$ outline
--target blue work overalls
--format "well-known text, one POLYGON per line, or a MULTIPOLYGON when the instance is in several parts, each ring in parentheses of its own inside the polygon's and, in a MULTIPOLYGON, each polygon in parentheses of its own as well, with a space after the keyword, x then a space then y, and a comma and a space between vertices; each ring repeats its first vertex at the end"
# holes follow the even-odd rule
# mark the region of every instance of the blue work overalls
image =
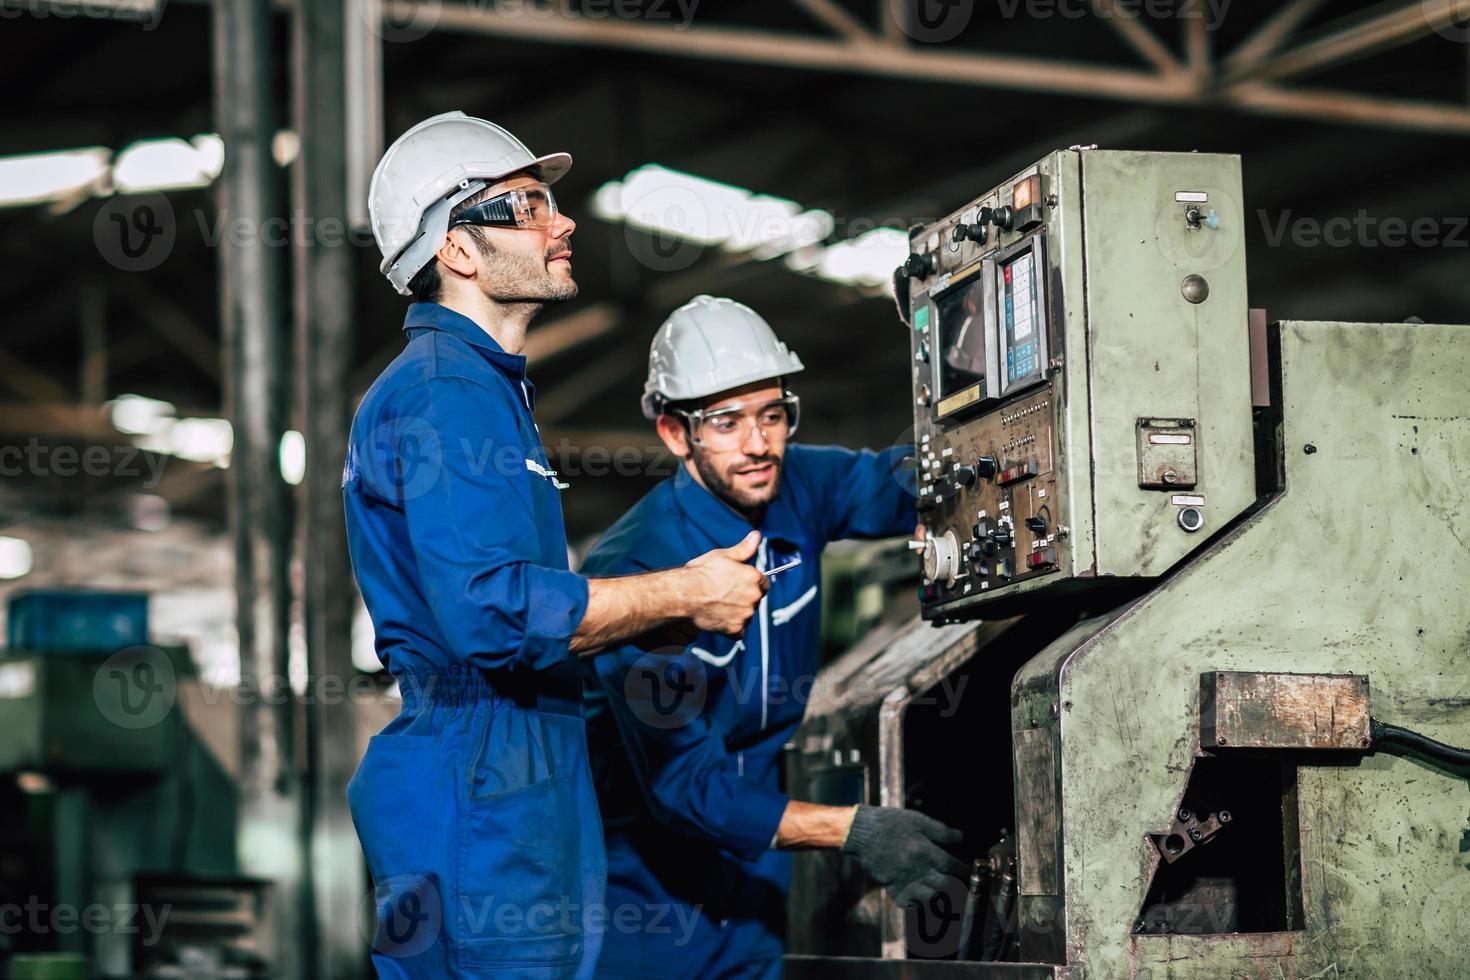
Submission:
POLYGON ((507 354, 476 323, 438 304, 413 304, 406 317, 407 347, 367 392, 354 420, 342 486, 354 571, 374 625, 378 656, 399 681, 403 711, 371 743, 348 789, 352 816, 376 885, 377 926, 373 958, 380 977, 588 977, 596 960, 599 934, 584 926, 589 908, 600 908, 605 878, 602 836, 588 764, 577 667, 567 647, 587 608, 587 580, 569 571, 559 487, 533 421, 534 392, 525 376, 525 357, 507 354))
MULTIPOLYGON (((802 564, 777 575, 742 639, 705 634, 673 657, 625 647, 583 662, 593 766, 606 832, 608 868, 607 919, 598 977, 700 978, 780 976, 791 855, 770 849, 788 798, 779 788, 780 754, 802 717, 819 659, 820 556, 829 540, 911 534, 916 522, 911 473, 894 472, 902 451, 858 453, 839 448, 790 445, 786 453, 779 492, 765 516, 756 564, 769 570, 799 557, 802 564)), ((606 533, 585 560, 582 571, 595 577, 676 566, 709 550, 737 544, 752 526, 683 470, 654 489, 606 533)))

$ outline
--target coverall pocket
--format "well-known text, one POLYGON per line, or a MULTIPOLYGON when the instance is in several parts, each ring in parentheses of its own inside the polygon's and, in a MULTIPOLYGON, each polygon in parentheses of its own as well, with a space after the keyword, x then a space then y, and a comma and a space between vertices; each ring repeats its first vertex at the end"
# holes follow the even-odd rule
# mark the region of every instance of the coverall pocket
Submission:
POLYGON ((544 720, 540 713, 506 701, 485 704, 480 709, 476 751, 469 775, 469 797, 475 801, 491 801, 512 796, 558 776, 557 753, 547 736, 544 720))
POLYGON ((579 825, 571 797, 573 783, 558 762, 567 753, 560 730, 539 711, 499 698, 477 706, 477 751, 468 775, 468 797, 458 833, 460 929, 457 956, 465 964, 507 966, 516 964, 552 968, 578 963, 582 952, 579 825))
POLYGON ((562 772, 515 791, 470 801, 458 835, 460 940, 456 955, 464 964, 556 967, 577 964, 582 952, 580 872, 578 858, 578 824, 569 799, 571 781, 562 772))

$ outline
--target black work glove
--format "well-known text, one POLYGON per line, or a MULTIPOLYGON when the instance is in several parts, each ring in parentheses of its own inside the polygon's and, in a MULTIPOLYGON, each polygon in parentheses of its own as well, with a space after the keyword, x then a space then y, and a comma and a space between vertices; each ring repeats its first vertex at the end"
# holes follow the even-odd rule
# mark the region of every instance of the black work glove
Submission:
POLYGON ((961 832, 918 812, 900 808, 860 805, 841 851, 853 856, 874 880, 889 890, 896 902, 902 906, 924 904, 951 879, 965 880, 967 868, 940 845, 958 843, 963 837, 961 832))

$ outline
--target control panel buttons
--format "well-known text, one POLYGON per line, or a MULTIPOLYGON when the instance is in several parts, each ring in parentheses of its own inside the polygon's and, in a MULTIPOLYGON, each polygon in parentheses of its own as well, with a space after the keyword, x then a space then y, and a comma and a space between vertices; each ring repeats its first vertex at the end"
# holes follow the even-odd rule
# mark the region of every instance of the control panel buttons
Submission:
POLYGON ((991 222, 999 228, 1006 231, 1012 230, 1014 226, 1014 209, 1009 205, 1004 205, 994 210, 990 217, 991 222))
POLYGON ((1035 534, 1044 536, 1047 528, 1047 523, 1044 518, 1036 516, 1026 517, 1024 522, 1026 527, 1035 534))
POLYGON ((925 579, 932 582, 943 582, 947 585, 953 585, 958 575, 959 567, 959 546, 953 531, 947 531, 942 537, 936 538, 926 536, 923 557, 925 579))
POLYGON ((952 478, 955 484, 965 487, 973 486, 976 482, 977 478, 977 472, 975 467, 963 464, 956 464, 953 469, 953 473, 952 478))
POLYGON ((1052 547, 1029 553, 1026 557, 1026 562, 1028 569, 1041 570, 1052 568, 1056 566, 1056 550, 1052 547))
POLYGON ((1036 460, 1029 460, 1007 467, 998 474, 997 482, 1002 485, 1008 485, 1036 476, 1038 471, 1036 460))
POLYGON ((988 479, 993 478, 998 471, 998 465, 995 459, 990 456, 980 456, 977 460, 975 466, 976 471, 981 478, 988 479))
POLYGON ((927 253, 914 253, 909 255, 903 268, 913 278, 922 279, 934 274, 938 268, 938 255, 932 251, 927 253))

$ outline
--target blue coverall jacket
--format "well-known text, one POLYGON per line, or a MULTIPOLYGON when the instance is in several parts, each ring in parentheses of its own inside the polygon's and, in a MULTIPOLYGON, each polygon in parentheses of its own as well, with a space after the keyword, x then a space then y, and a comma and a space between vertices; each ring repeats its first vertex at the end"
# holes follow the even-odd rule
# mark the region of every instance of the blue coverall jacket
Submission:
MULTIPOLYGON (((845 538, 877 538, 912 533, 916 520, 911 475, 895 471, 902 449, 879 454, 791 444, 786 451, 779 493, 766 512, 756 564, 771 569, 800 557, 801 565, 777 575, 742 639, 705 634, 672 658, 625 647, 584 661, 593 767, 606 831, 608 870, 608 921, 597 971, 599 977, 697 978, 778 976, 780 972, 791 855, 770 849, 788 797, 779 789, 780 751, 801 720, 819 662, 820 556, 828 541, 845 538)), ((681 564, 709 550, 737 544, 752 526, 681 469, 638 502, 594 547, 581 569, 591 576, 625 574, 681 564)))
POLYGON ((378 656, 400 682, 402 712, 371 743, 348 789, 351 812, 375 882, 378 919, 373 958, 380 977, 587 977, 596 961, 599 932, 584 928, 587 910, 601 908, 605 871, 602 836, 588 765, 578 672, 567 646, 587 607, 587 580, 569 570, 559 489, 532 418, 534 391, 525 377, 525 357, 508 354, 472 321, 438 304, 414 304, 406 317, 407 347, 367 392, 354 419, 342 485, 354 572, 374 624, 378 656))

